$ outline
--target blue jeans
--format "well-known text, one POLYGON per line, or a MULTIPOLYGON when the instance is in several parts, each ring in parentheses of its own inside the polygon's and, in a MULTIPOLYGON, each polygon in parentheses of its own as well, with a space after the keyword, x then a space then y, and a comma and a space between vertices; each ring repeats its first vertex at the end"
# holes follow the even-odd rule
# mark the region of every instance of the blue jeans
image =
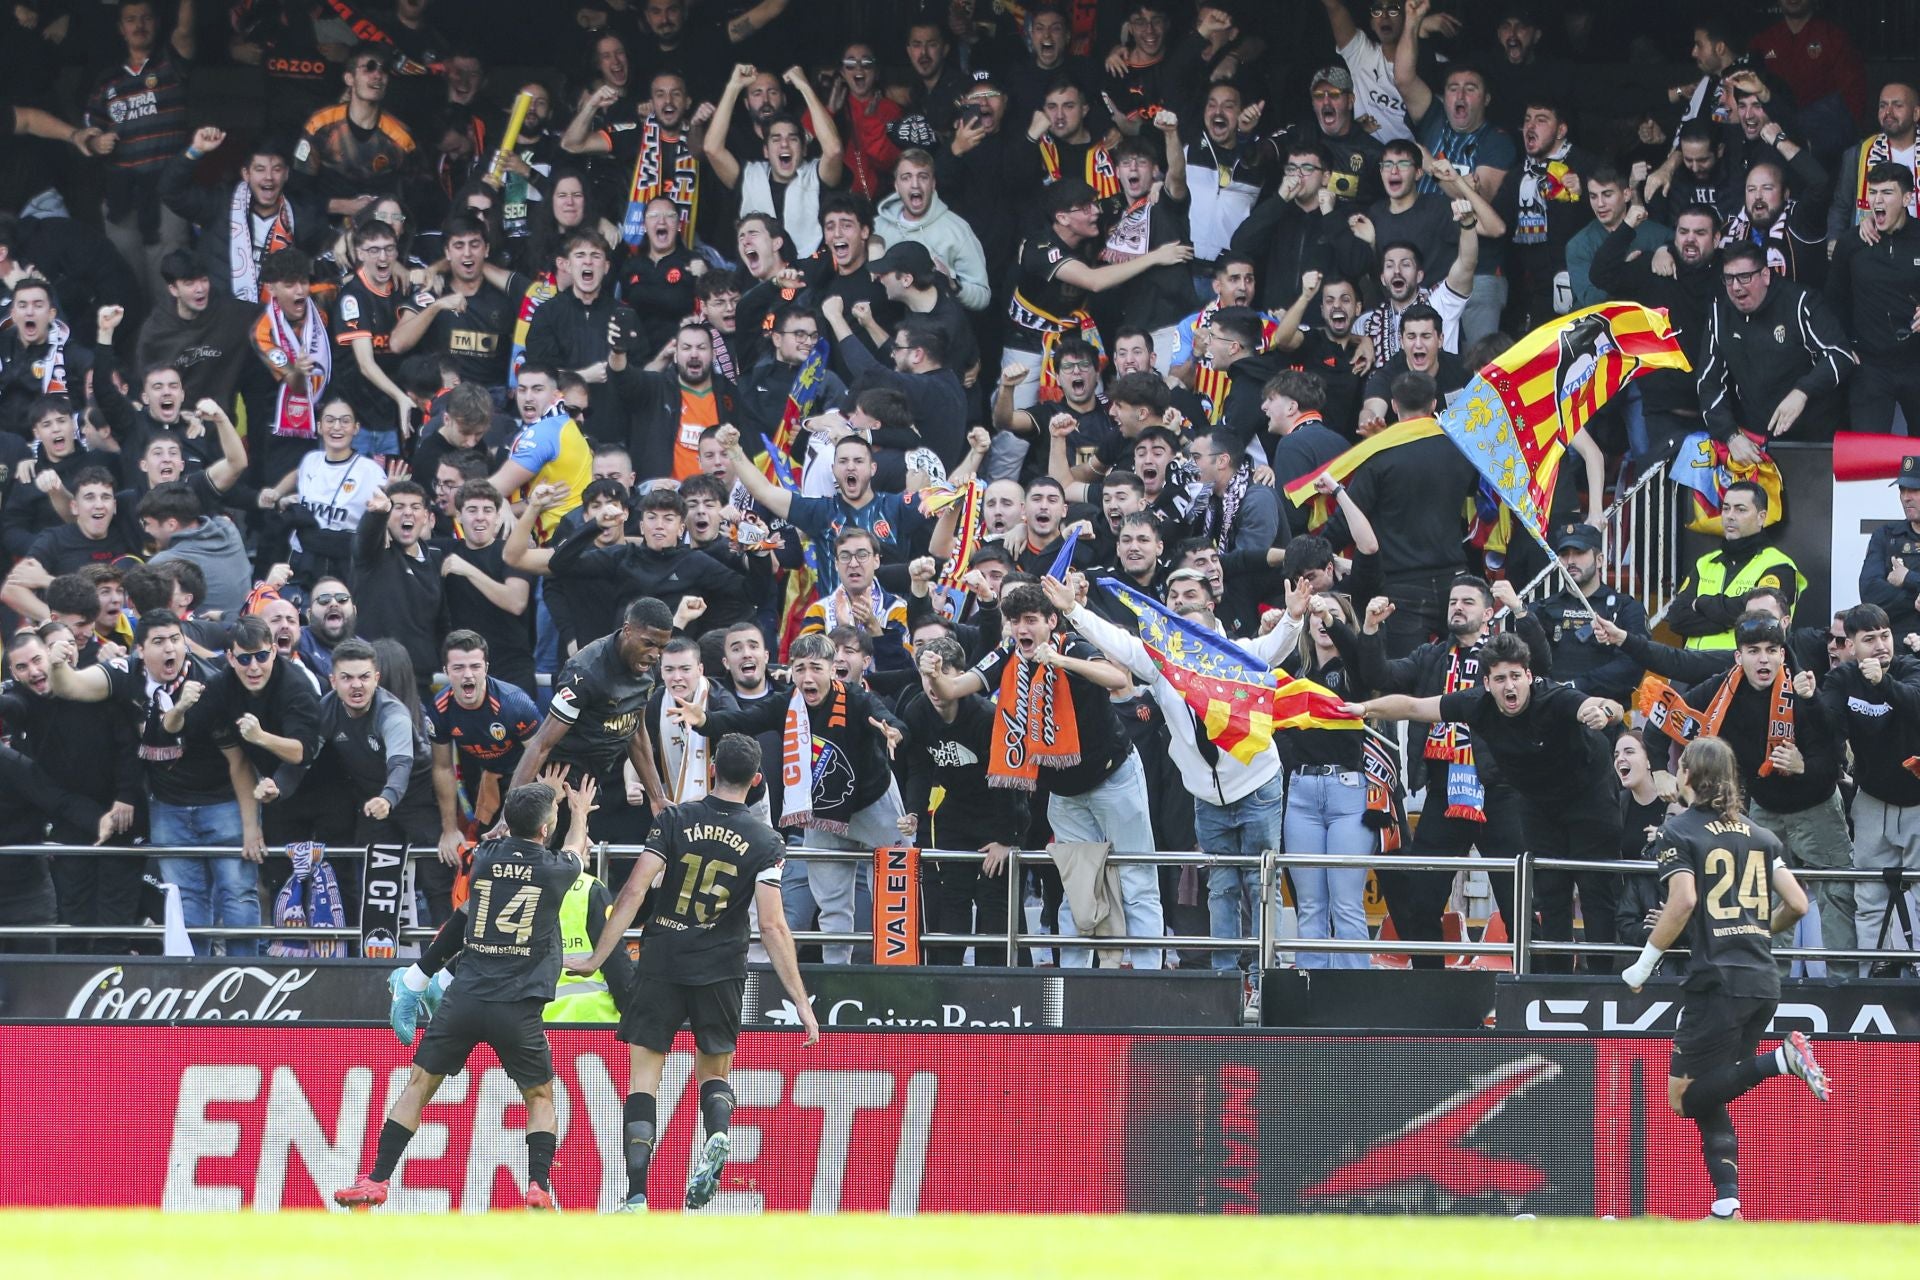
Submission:
POLYGON ((394 457, 399 455, 399 438, 397 429, 377 430, 363 425, 354 438, 353 445, 355 452, 368 457, 394 457))
MULTIPOLYGON (((1210 854, 1260 854, 1277 847, 1285 798, 1285 780, 1277 774, 1253 792, 1223 807, 1195 798, 1195 829, 1200 851, 1210 854)), ((1260 878, 1258 867, 1210 867, 1208 874, 1209 933, 1216 938, 1245 938, 1258 933, 1252 925, 1258 919, 1260 878)), ((1216 970, 1236 970, 1240 965, 1240 953, 1229 950, 1214 950, 1210 965, 1216 970)))
MULTIPOLYGON (((1284 848, 1288 853, 1365 856, 1377 852, 1377 837, 1365 824, 1366 788, 1364 776, 1358 771, 1331 775, 1294 773, 1284 825, 1284 848)), ((1369 936, 1365 906, 1365 869, 1291 867, 1300 937, 1364 940, 1369 936)), ((1359 952, 1328 953, 1296 952, 1296 964, 1302 968, 1368 968, 1371 958, 1359 952)))
MULTIPOLYGON (((1144 770, 1136 751, 1110 778, 1081 796, 1051 795, 1047 812, 1057 842, 1107 842, 1115 852, 1152 852, 1152 825, 1144 770)), ((1127 934, 1136 937, 1165 937, 1165 929, 1156 867, 1146 864, 1129 864, 1118 867, 1127 934)), ((1136 946, 1128 950, 1128 959, 1134 969, 1161 969, 1162 949, 1136 946)), ((1091 948, 1061 948, 1062 967, 1091 968, 1093 958, 1091 948)), ((1076 935, 1070 902, 1064 896, 1059 909, 1058 932, 1063 937, 1076 935)))
MULTIPOLYGON (((185 925, 190 928, 211 926, 256 927, 262 923, 257 865, 239 857, 161 857, 156 858, 161 879, 179 887, 185 925)), ((244 837, 239 807, 236 801, 180 807, 153 800, 150 806, 150 834, 155 847, 238 846, 244 837)), ((262 951, 259 938, 235 938, 226 940, 227 956, 253 956, 262 951)), ((207 939, 195 938, 195 954, 207 954, 207 939)))

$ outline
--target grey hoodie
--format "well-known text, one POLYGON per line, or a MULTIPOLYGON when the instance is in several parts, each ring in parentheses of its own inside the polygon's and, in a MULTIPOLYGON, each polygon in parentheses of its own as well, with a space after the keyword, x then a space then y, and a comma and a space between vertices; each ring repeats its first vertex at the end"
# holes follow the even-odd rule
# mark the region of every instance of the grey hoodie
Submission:
POLYGON ((959 284, 958 300, 969 311, 981 311, 989 305, 991 292, 982 246, 969 224, 947 207, 935 191, 925 217, 916 222, 907 219, 901 197, 892 194, 881 201, 875 213, 875 232, 888 246, 910 240, 924 244, 939 266, 945 268, 959 284))
POLYGON ((157 565, 175 559, 191 561, 200 568, 207 582, 206 599, 194 602, 196 613, 219 611, 228 621, 238 616, 253 586, 252 566, 241 535, 231 518, 216 515, 206 517, 193 526, 175 534, 166 548, 152 557, 150 563, 157 565))

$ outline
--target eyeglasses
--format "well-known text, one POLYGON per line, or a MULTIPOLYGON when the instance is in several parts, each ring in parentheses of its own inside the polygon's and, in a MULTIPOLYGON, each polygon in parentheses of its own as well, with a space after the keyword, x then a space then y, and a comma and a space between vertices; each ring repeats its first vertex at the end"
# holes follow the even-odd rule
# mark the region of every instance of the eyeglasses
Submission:
POLYGON ((1761 268, 1743 272, 1723 272, 1722 277, 1726 284, 1732 286, 1743 286, 1753 282, 1766 268, 1761 268))
POLYGON ((350 426, 355 424, 356 420, 354 416, 350 414, 346 415, 331 414, 323 415, 320 421, 322 425, 345 425, 350 426))
POLYGON ((1057 372, 1064 373, 1075 373, 1092 372, 1095 366, 1086 362, 1073 362, 1069 363, 1059 363, 1057 372))
POLYGON ((1383 170, 1413 171, 1419 167, 1419 162, 1411 159, 1383 159, 1378 162, 1378 167, 1383 170))
POLYGON ((436 480, 434 486, 437 491, 451 491, 459 489, 462 485, 463 481, 459 480, 436 480))
POLYGON ((849 70, 858 69, 870 69, 876 66, 877 62, 874 57, 850 58, 842 59, 842 67, 849 70))
POLYGON ((336 593, 317 594, 311 597, 311 604, 323 607, 338 604, 348 604, 352 602, 350 594, 344 592, 336 593))
POLYGON ((781 331, 784 336, 803 338, 809 341, 817 341, 819 337, 818 330, 809 330, 790 329, 781 331))
POLYGON ((868 548, 858 548, 856 549, 845 549, 836 553, 836 561, 843 563, 864 563, 874 558, 874 552, 868 548))
POLYGON ((1292 176, 1318 173, 1322 171, 1322 167, 1317 164, 1286 164, 1283 169, 1283 174, 1292 176))
POLYGON ((263 665, 269 662, 274 655, 274 650, 270 648, 254 652, 232 651, 229 656, 233 662, 243 666, 263 665))
POLYGON ((1372 15, 1381 15, 1397 17, 1403 13, 1403 5, 1397 4, 1386 5, 1376 4, 1369 7, 1372 15))

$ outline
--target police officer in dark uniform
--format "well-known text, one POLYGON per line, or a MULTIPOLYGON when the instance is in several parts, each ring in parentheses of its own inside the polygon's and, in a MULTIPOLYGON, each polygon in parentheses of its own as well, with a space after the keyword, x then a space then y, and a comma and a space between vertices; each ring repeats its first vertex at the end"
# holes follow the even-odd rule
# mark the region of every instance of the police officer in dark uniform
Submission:
POLYGON ((1885 609, 1896 640, 1904 647, 1908 637, 1920 633, 1920 612, 1916 608, 1916 596, 1920 596, 1920 454, 1903 457, 1897 481, 1904 520, 1883 524, 1872 533, 1857 583, 1861 600, 1885 609))
POLYGON ((1534 608, 1552 645, 1552 679, 1570 684, 1583 693, 1626 701, 1642 676, 1642 666, 1622 649, 1606 645, 1596 637, 1592 623, 1595 614, 1632 635, 1649 635, 1646 611, 1639 601, 1600 582, 1601 535, 1593 526, 1575 522, 1555 527, 1551 542, 1565 574, 1575 582, 1586 599, 1567 586, 1534 608))

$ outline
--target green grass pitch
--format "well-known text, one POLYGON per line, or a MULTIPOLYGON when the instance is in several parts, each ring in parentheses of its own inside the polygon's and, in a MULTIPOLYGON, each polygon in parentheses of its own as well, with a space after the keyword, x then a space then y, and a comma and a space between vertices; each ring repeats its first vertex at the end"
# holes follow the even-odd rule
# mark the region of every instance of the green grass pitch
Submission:
POLYGON ((1541 1280, 1711 1280, 1716 1277, 1782 1273, 1798 1280, 1870 1280, 1915 1275, 1916 1246, 1911 1228, 1824 1225, 1347 1217, 1125 1217, 775 1215, 747 1218, 658 1213, 642 1217, 506 1213, 437 1217, 300 1213, 187 1216, 144 1211, 16 1212, 0 1214, 5 1274, 13 1278, 78 1276, 205 1279, 241 1269, 278 1280, 441 1277, 469 1280, 622 1273, 670 1276, 931 1280, 1086 1277, 1090 1280, 1226 1280, 1230 1277, 1371 1280, 1525 1277, 1541 1280))

